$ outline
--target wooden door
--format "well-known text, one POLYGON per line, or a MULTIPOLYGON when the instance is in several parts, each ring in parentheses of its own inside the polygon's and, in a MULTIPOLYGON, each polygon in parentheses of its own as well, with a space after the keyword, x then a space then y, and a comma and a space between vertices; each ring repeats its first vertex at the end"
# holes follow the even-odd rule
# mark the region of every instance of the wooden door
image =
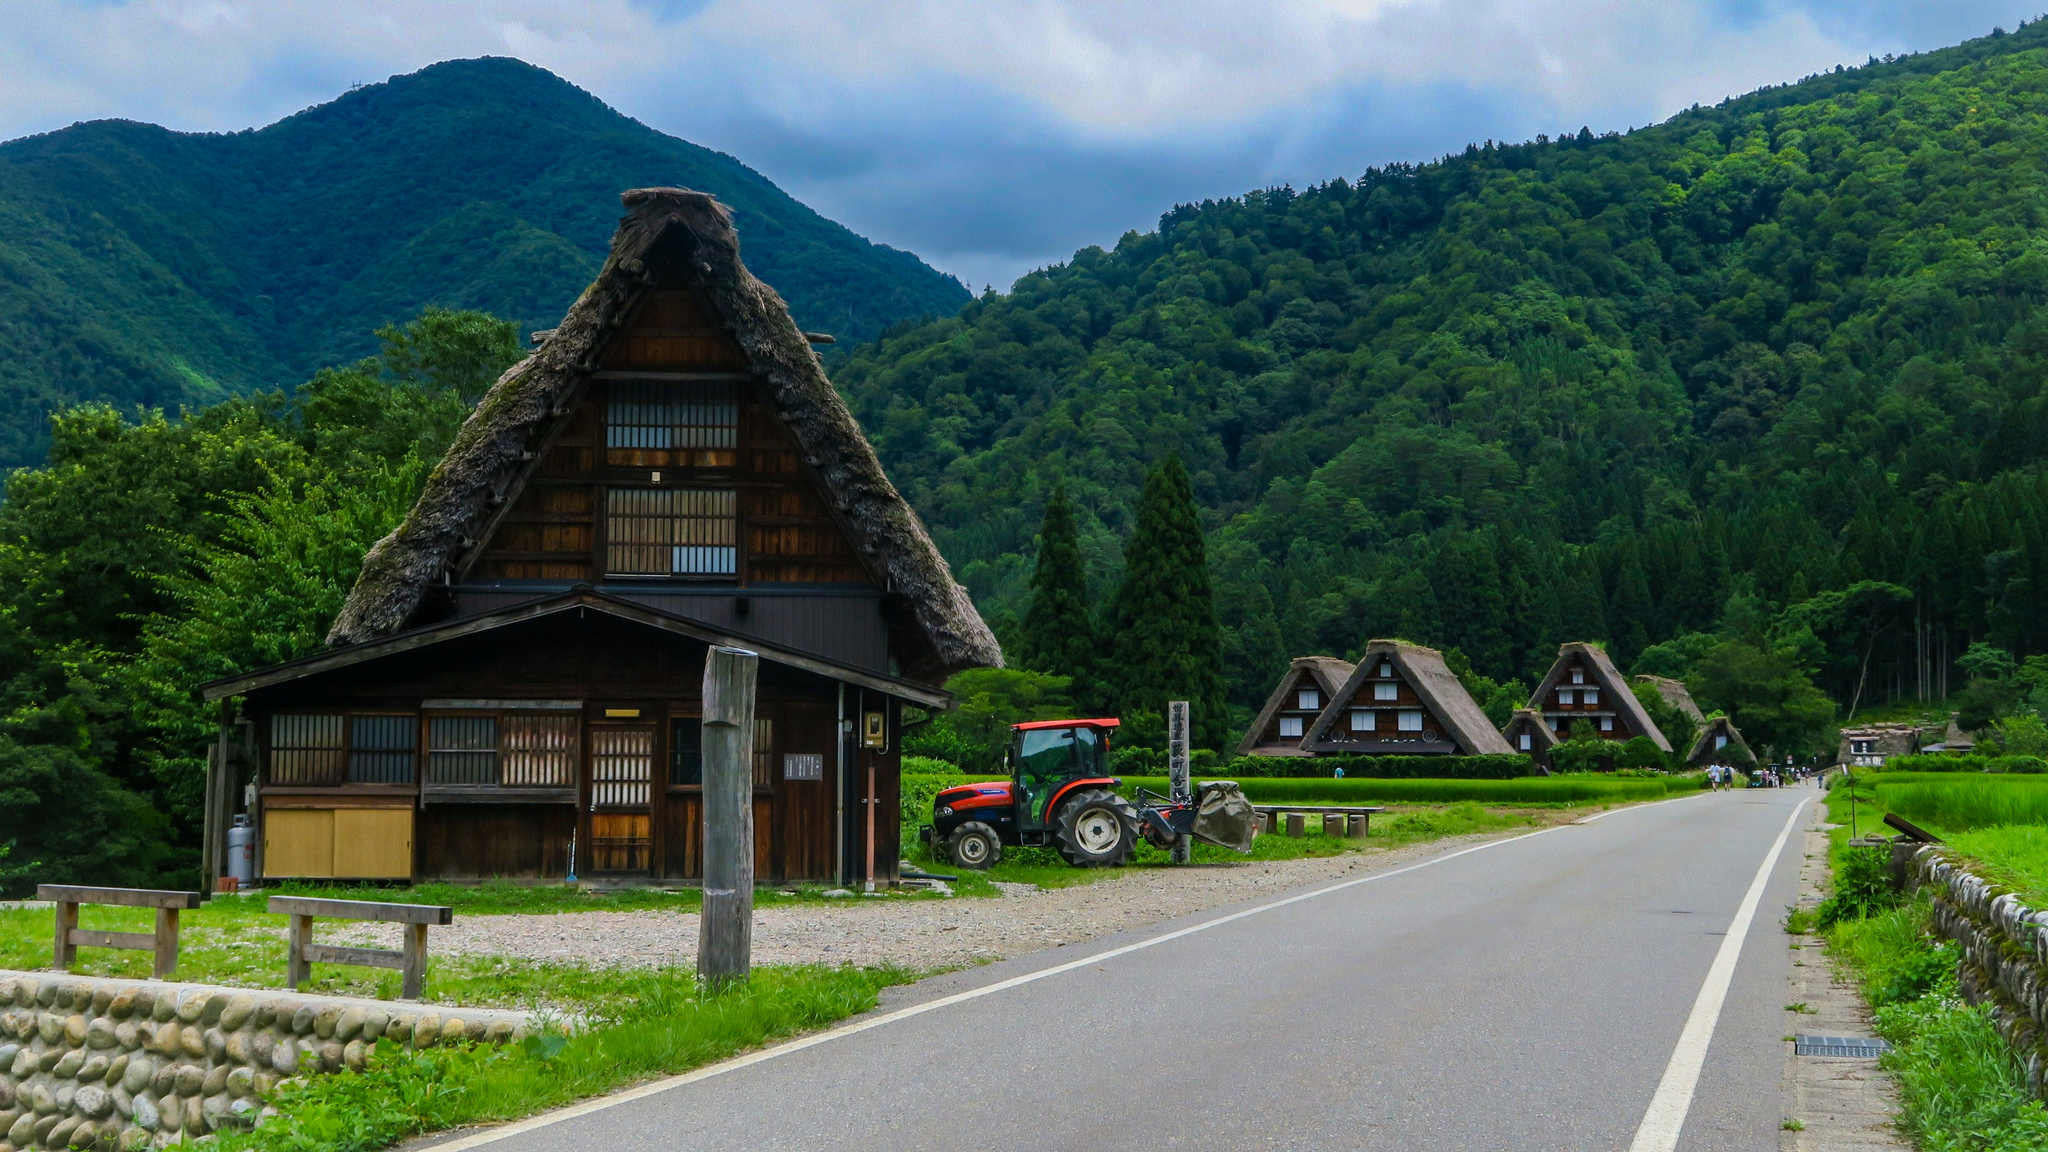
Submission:
POLYGON ((333 875, 339 877, 369 879, 409 878, 413 873, 413 810, 409 808, 374 808, 370 809, 339 809, 334 812, 333 841, 333 875))
POLYGON ((266 877, 301 877, 324 878, 333 876, 334 812, 328 809, 287 809, 269 808, 264 813, 264 871, 266 877))
POLYGON ((599 725, 591 729, 591 784, 590 788, 591 840, 588 870, 595 873, 648 872, 651 867, 652 837, 650 806, 656 731, 652 725, 599 725))
POLYGON ((780 879, 792 881, 835 881, 835 801, 833 790, 836 767, 833 708, 830 704, 790 703, 782 708, 781 745, 775 753, 775 843, 779 849, 780 879))

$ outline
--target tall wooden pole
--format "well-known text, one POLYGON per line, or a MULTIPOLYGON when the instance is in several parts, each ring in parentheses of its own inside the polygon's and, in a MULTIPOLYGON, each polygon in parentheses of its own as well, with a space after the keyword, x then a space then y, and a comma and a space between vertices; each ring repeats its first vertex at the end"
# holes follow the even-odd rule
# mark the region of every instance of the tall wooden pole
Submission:
MULTIPOLYGON (((1189 741, 1189 701, 1169 701, 1168 706, 1168 769, 1171 800, 1177 803, 1192 799, 1189 741)), ((1170 857, 1172 864, 1186 864, 1191 861, 1191 837, 1183 835, 1176 838, 1170 857)))
POLYGON ((702 693, 703 910, 700 921, 699 980, 708 993, 749 978, 754 877, 753 858, 752 770, 757 654, 740 648, 712 647, 707 654, 702 693))

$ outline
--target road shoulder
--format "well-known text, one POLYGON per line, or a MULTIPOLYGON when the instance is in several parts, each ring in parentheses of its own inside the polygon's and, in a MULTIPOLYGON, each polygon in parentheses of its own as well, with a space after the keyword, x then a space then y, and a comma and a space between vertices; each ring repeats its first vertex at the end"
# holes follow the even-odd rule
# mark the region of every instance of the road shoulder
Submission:
MULTIPOLYGON (((1896 1087, 1874 1059, 1826 1058, 1794 1055, 1793 1034, 1866 1037, 1874 1035, 1869 1009, 1858 987, 1816 935, 1800 934, 1786 937, 1796 951, 1786 1003, 1806 1006, 1807 1012, 1788 1011, 1783 1086, 1783 1116, 1804 1126, 1781 1131, 1780 1152, 1868 1152, 1912 1149, 1896 1129, 1896 1087)), ((1799 907, 1811 908, 1823 898, 1829 847, 1823 806, 1817 805, 1804 837, 1799 907)))

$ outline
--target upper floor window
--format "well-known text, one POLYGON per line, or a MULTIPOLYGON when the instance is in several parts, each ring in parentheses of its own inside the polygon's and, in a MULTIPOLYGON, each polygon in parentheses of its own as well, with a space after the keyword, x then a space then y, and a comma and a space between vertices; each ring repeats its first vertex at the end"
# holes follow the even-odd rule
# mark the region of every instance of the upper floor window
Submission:
POLYGON ((1387 701, 1396 700, 1398 693, 1398 685, 1394 683, 1375 683, 1374 688, 1374 699, 1380 701, 1387 701))
POLYGON ((1576 697, 1575 691, 1571 689, 1561 689, 1558 694, 1559 702, 1561 706, 1569 707, 1574 705, 1576 697))
POLYGON ((1376 724, 1376 714, 1373 710, 1364 708, 1355 708, 1350 711, 1350 729, 1355 732, 1367 732, 1375 730, 1376 724))
POLYGON ((1613 720, 1611 716, 1601 716, 1599 723, 1599 729, 1603 732, 1611 732, 1613 729, 1613 720))
POLYGON ((1317 710, 1321 708, 1320 692, 1316 689, 1310 688, 1304 688, 1297 691, 1297 709, 1306 711, 1317 710))
POLYGON ((1588 687, 1581 691, 1581 698, 1583 703, 1588 706, 1593 706, 1598 704, 1599 700, 1599 692, 1597 688, 1588 687))
POLYGON ((606 492, 606 572, 615 576, 672 576, 731 577, 737 573, 737 493, 729 490, 612 488, 606 492))
POLYGON ((1377 675, 1383 678, 1392 678, 1395 673, 1392 665, 1390 661, 1383 661, 1379 667, 1377 675))
POLYGON ((639 467, 733 467, 737 461, 739 406, 735 384, 720 382, 614 382, 607 393, 606 464, 639 467))
POLYGON ((1281 717, 1279 721, 1279 737, 1286 739, 1298 739, 1303 735, 1304 725, 1303 717, 1281 717))
POLYGON ((1725 748, 1728 743, 1728 737, 1724 734, 1716 734, 1714 746, 1716 750, 1725 748))
POLYGON ((1573 668, 1571 674, 1571 682, 1574 684, 1584 684, 1584 670, 1579 668, 1573 668))
POLYGON ((1526 752, 1532 749, 1532 735, 1526 731, 1518 735, 1518 740, 1519 750, 1526 752))
POLYGON ((409 714, 315 714, 291 713, 272 715, 268 783, 273 786, 329 786, 347 784, 412 784, 414 777, 418 735, 417 717, 409 714))
POLYGON ((1418 710, 1405 710, 1398 713, 1398 730, 1405 732, 1419 732, 1423 730, 1423 713, 1418 710))

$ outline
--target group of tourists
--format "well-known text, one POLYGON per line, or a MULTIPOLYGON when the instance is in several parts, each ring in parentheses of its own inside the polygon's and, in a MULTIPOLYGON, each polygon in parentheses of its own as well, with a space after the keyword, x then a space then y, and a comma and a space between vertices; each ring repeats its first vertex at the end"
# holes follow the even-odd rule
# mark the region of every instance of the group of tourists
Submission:
POLYGON ((1709 766, 1706 770, 1710 788, 1716 791, 1734 787, 1736 778, 1738 774, 1736 769, 1730 766, 1716 764, 1709 766))
POLYGON ((1762 787, 1785 787, 1788 781, 1799 783, 1819 776, 1814 770, 1801 766, 1788 764, 1783 766, 1771 765, 1757 767, 1749 774, 1747 784, 1738 783, 1742 775, 1735 767, 1724 765, 1710 765, 1706 770, 1709 787, 1715 790, 1745 786, 1762 787))

